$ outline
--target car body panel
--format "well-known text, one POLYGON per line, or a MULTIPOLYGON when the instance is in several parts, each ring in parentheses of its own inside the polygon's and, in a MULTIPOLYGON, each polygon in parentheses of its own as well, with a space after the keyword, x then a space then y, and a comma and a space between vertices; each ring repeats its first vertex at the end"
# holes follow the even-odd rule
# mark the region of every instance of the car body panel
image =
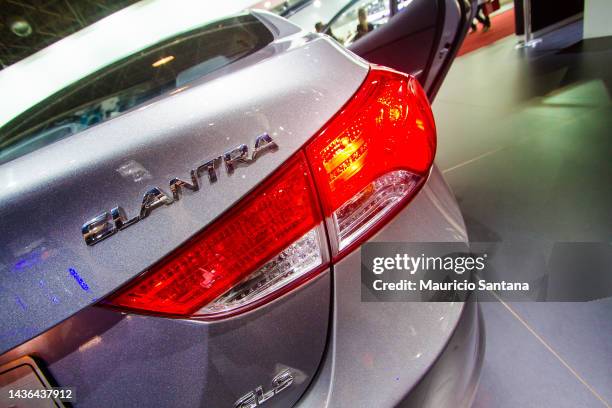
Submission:
MULTIPOLYGON (((453 333, 462 313, 465 303, 427 302, 361 302, 361 261, 359 249, 334 265, 334 310, 330 343, 321 372, 298 406, 303 407, 335 407, 339 406, 364 407, 378 406, 387 407, 395 406, 401 402, 427 371, 441 352, 453 333)), ((464 242, 467 248, 467 235, 462 216, 452 193, 435 167, 430 177, 419 195, 385 227, 372 238, 369 242, 464 242)))
MULTIPOLYGON (((30 354, 58 385, 73 386, 80 390, 78 406, 232 406, 239 398, 261 386, 267 391, 275 375, 289 367, 295 383, 264 406, 337 407, 393 406, 404 401, 438 359, 465 314, 463 303, 361 303, 360 250, 354 251, 327 270, 276 299, 253 310, 221 320, 175 319, 124 313, 93 304, 151 266, 231 208, 306 143, 350 99, 368 74, 369 63, 325 36, 308 33, 278 17, 263 12, 253 12, 274 35, 274 41, 262 49, 200 79, 112 119, 0 166, 0 215, 3 219, 0 240, 0 306, 6 311, 0 327, 0 363, 30 354), (229 175, 220 168, 218 181, 195 192, 186 191, 179 202, 157 209, 147 218, 93 246, 86 245, 79 229, 85 221, 120 204, 131 215, 137 213, 143 193, 153 185, 167 190, 170 178, 188 179, 190 169, 242 143, 252 148, 256 136, 268 133, 279 147, 229 175), (136 163, 147 175, 138 179, 117 170, 136 163)), ((467 242, 464 224, 454 197, 435 165, 422 191, 370 240, 397 242, 467 242)), ((421 80, 432 98, 458 46, 456 42, 436 63, 439 48, 414 55, 416 69, 422 65, 421 80)), ((408 37, 438 47, 443 36, 467 21, 464 14, 459 20, 449 17, 445 26, 425 20, 421 38, 411 30, 408 37)), ((396 28, 385 38, 372 37, 374 46, 355 50, 375 61, 399 50, 389 46, 394 36, 407 37, 396 28)), ((438 9, 427 18, 440 18, 438 9)))
POLYGON ((453 334, 436 360, 426 373, 397 406, 403 408, 434 408, 441 407, 470 408, 474 401, 478 387, 485 354, 486 341, 484 320, 477 299, 472 299, 465 304, 461 317, 453 334))
POLYGON ((259 386, 269 389, 273 377, 285 369, 290 369, 294 378, 293 384, 265 403, 266 407, 286 407, 294 404, 307 387, 316 372, 325 347, 330 305, 330 271, 326 271, 299 288, 255 310, 223 321, 211 322, 164 318, 122 313, 94 306, 88 307, 41 335, 1 356, 0 365, 24 355, 33 356, 47 375, 60 385, 75 387, 77 400, 75 407, 126 407, 130 406, 153 407, 232 407, 240 397, 259 386))
POLYGON ((0 166, 0 215, 3 219, 0 237, 0 304, 6 315, 1 321, 0 353, 36 335, 104 296, 143 271, 223 213, 300 148, 355 92, 367 74, 368 66, 350 56, 331 40, 306 34, 295 38, 280 39, 261 50, 173 94, 158 98, 120 116, 0 166), (237 167, 231 177, 220 167, 218 182, 211 184, 207 181, 199 192, 186 191, 180 201, 157 209, 147 218, 94 246, 86 246, 80 227, 91 218, 118 205, 123 206, 130 217, 138 213, 143 195, 149 188, 156 186, 168 191, 168 182, 175 177, 188 180, 190 169, 213 158, 242 143, 252 149, 255 137, 267 132, 278 145, 278 150, 264 154, 247 167, 237 167), (135 162, 148 174, 135 180, 129 175, 121 176, 117 169, 135 162))

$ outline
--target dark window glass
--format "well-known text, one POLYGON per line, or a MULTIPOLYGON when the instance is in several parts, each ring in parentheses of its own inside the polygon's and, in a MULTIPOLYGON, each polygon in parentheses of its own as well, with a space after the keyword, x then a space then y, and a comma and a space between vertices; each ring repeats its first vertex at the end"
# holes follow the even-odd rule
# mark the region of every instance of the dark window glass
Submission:
POLYGON ((111 65, 63 89, 15 118, 0 129, 0 164, 74 134, 96 124, 112 118, 155 97, 180 87, 194 80, 231 63, 264 47, 273 40, 272 35, 260 21, 248 14, 219 21, 169 39, 111 65))

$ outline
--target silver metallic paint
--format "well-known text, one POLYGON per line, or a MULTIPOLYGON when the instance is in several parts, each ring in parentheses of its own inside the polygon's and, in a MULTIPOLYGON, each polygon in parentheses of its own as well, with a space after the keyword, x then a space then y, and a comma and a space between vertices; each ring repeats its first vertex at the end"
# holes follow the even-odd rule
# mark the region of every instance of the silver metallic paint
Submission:
MULTIPOLYGON (((12 305, 10 319, 1 323, 0 342, 3 351, 33 336, 32 340, 0 356, 0 363, 25 354, 34 354, 59 384, 75 385, 80 391, 78 406, 230 406, 244 393, 270 381, 284 367, 296 368, 296 384, 264 404, 269 407, 292 406, 314 376, 325 346, 328 323, 332 323, 326 352, 317 376, 298 407, 393 406, 402 400, 431 366, 454 331, 464 308, 462 304, 392 303, 361 304, 360 297, 359 251, 354 252, 322 275, 273 302, 245 314, 212 323, 124 314, 87 305, 158 259, 233 204, 302 145, 347 100, 365 77, 367 66, 331 42, 299 31, 281 19, 264 14, 259 15, 277 35, 277 40, 263 50, 176 92, 64 141, 0 167, 0 216, 3 220, 0 241, 0 306, 12 305), (158 209, 159 220, 140 224, 93 248, 86 247, 78 233, 80 219, 73 223, 70 215, 88 213, 92 202, 100 201, 101 209, 113 207, 100 198, 111 195, 113 201, 129 202, 148 187, 178 175, 173 160, 195 164, 228 143, 247 143, 252 131, 269 132, 279 143, 279 151, 255 167, 239 168, 217 193, 204 184, 198 196, 186 191, 176 208, 158 209), (46 261, 15 272, 15 262, 39 249, 48 254, 46 261), (134 161, 150 174, 150 178, 123 177, 115 170, 134 161), (76 278, 61 280, 63 271, 71 260, 91 291, 85 291, 76 278), (21 305, 11 296, 33 292, 27 316, 17 309, 21 305), (78 313, 35 338, 38 333, 82 308, 78 313), (61 293, 63 303, 48 302, 53 293, 61 293), (49 280, 45 286, 36 287, 41 276, 49 280), (124 191, 112 190, 118 179, 124 191), (148 243, 140 239, 148 234, 154 238, 148 243), (64 197, 88 197, 72 202, 64 197), (227 94, 232 85, 240 92, 227 94)), ((426 185, 413 201, 372 239, 380 241, 467 241, 464 224, 452 194, 435 167, 426 185)))
POLYGON ((440 407, 471 408, 477 391, 484 359, 486 341, 484 321, 480 309, 479 303, 473 299, 465 304, 461 317, 453 334, 441 353, 427 372, 410 391, 396 408, 436 408, 440 407))
POLYGON ((169 181, 169 187, 172 197, 159 187, 153 187, 144 193, 140 206, 140 211, 129 220, 123 207, 115 206, 109 211, 105 211, 97 215, 83 224, 81 231, 86 244, 92 246, 136 223, 146 218, 156 209, 179 201, 184 188, 197 193, 200 189, 200 178, 203 174, 211 184, 218 180, 218 173, 221 161, 225 166, 225 171, 231 175, 237 165, 249 165, 255 162, 258 156, 263 154, 265 150, 277 151, 278 146, 266 132, 256 138, 253 152, 249 155, 249 147, 245 144, 241 144, 227 151, 221 156, 216 157, 201 164, 190 170, 190 181, 188 182, 176 177, 169 181))
POLYGON ((325 346, 330 304, 330 272, 324 270, 319 276, 299 288, 251 312, 217 322, 207 322, 125 314, 97 307, 86 308, 47 332, 0 356, 0 365, 23 355, 34 355, 58 384, 75 387, 77 396, 76 407, 204 407, 231 407, 244 394, 262 384, 269 384, 277 374, 285 369, 290 369, 294 378, 293 384, 275 397, 266 402, 265 407, 276 408, 292 406, 305 390, 317 369, 325 346))
MULTIPOLYGON (((305 33, 286 39, 280 38, 260 51, 183 89, 68 138, 0 166, 0 215, 2 219, 0 239, 0 307, 5 311, 0 326, 0 353, 11 348, 56 324, 105 295, 141 272, 205 226, 236 202, 294 153, 349 99, 364 79, 368 68, 330 40, 305 33), (204 182, 201 191, 192 195, 187 191, 175 205, 155 210, 155 215, 92 247, 84 245, 80 229, 85 219, 121 203, 136 203, 151 186, 164 185, 173 177, 187 177, 189 168, 208 159, 232 145, 252 143, 253 135, 269 133, 280 147, 275 153, 267 153, 247 168, 238 166, 232 175, 220 173, 218 183, 204 182), (44 261, 16 273, 13 267, 33 248, 42 246, 49 255, 44 261), (128 161, 138 162, 152 177, 138 181, 120 176, 116 170, 128 161), (82 291, 68 272, 75 269, 90 288, 82 291)), ((140 208, 125 206, 128 217, 133 216, 140 208)))
MULTIPOLYGON (((333 267, 334 285, 334 308, 330 341, 320 373, 303 399, 298 403, 297 407, 395 407, 417 383, 433 363, 453 333, 461 315, 464 303, 441 303, 393 302, 361 303, 360 250, 356 250, 333 267)), ((371 240, 383 242, 468 242, 462 217, 451 191, 435 166, 426 184, 414 200, 371 240)))

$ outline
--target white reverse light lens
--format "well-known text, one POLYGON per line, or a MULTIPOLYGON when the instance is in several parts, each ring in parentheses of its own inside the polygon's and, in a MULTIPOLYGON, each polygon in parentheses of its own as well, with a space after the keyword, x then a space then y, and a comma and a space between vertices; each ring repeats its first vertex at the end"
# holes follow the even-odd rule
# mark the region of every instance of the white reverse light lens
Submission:
POLYGON ((376 179, 332 213, 332 227, 335 231, 338 239, 338 250, 342 250, 352 243, 369 228, 387 214, 405 197, 411 194, 421 181, 422 177, 403 170, 398 170, 386 174, 376 179))
POLYGON ((257 300, 296 280, 326 262, 328 257, 326 247, 323 243, 325 239, 322 224, 311 230, 280 253, 240 283, 208 305, 197 313, 206 315, 223 313, 233 310, 257 300))

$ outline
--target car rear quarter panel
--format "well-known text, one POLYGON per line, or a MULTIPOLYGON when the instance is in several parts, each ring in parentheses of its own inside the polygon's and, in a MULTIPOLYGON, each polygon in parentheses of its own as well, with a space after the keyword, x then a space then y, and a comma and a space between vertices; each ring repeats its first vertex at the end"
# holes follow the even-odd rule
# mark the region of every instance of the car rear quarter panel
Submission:
MULTIPOLYGON (((461 316, 464 304, 460 302, 379 302, 371 303, 361 302, 361 258, 359 248, 333 266, 333 319, 331 325, 330 343, 320 371, 304 398, 298 403, 298 407, 396 407, 430 368, 452 335, 461 316)), ((465 242, 467 247, 467 237, 464 222, 453 195, 435 166, 428 181, 411 203, 370 240, 380 242, 465 242)))

